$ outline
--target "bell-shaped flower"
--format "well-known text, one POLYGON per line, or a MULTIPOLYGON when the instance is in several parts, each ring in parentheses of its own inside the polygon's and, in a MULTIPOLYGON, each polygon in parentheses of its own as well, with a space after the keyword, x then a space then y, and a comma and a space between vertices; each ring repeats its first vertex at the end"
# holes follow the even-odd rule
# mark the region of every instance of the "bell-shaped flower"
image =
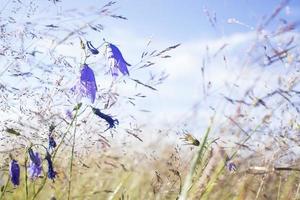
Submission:
POLYGON ((103 119, 107 122, 109 126, 108 127, 104 132, 108 130, 108 129, 115 128, 115 126, 119 124, 119 121, 116 119, 114 119, 110 116, 101 112, 100 109, 96 108, 92 108, 93 113, 99 117, 103 119))
POLYGON ((40 157, 38 152, 34 153, 31 148, 30 150, 29 148, 28 154, 29 152, 30 160, 31 160, 30 163, 28 170, 29 176, 32 180, 33 179, 37 178, 41 175, 42 171, 42 161, 40 157))
POLYGON ((99 53, 98 49, 94 47, 91 43, 91 41, 87 41, 87 43, 86 43, 88 48, 91 53, 95 55, 98 54, 99 54, 99 53))
POLYGON ((54 137, 51 135, 49 135, 48 143, 49 145, 49 149, 53 149, 56 148, 57 145, 55 139, 54 141, 54 137))
POLYGON ((126 62, 122 55, 121 51, 114 45, 110 43, 108 43, 106 52, 110 68, 113 77, 118 77, 118 71, 119 71, 124 75, 129 75, 129 72, 127 66, 132 66, 126 62))
POLYGON ((234 172, 238 169, 237 168, 234 162, 232 162, 228 161, 226 164, 226 166, 229 172, 234 172))
POLYGON ((47 154, 45 158, 47 160, 48 164, 48 170, 47 174, 48 178, 53 180, 53 182, 55 178, 57 173, 58 172, 54 171, 52 159, 51 161, 51 156, 47 151, 47 154))
POLYGON ((12 182, 14 186, 18 186, 20 183, 20 169, 19 165, 17 161, 13 159, 10 164, 9 171, 10 176, 11 178, 11 182, 12 182))
POLYGON ((77 83, 71 90, 76 93, 79 97, 79 98, 84 97, 86 97, 90 99, 93 104, 94 102, 96 97, 97 87, 93 70, 86 64, 84 64, 81 70, 80 80, 77 83))

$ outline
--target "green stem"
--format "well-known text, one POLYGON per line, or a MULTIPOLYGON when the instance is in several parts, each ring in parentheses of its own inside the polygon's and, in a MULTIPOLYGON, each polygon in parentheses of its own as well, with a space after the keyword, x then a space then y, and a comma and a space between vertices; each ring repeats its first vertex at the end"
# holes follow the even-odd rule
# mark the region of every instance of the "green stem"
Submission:
POLYGON ((37 196, 42 190, 47 180, 47 174, 44 174, 43 182, 42 182, 40 187, 38 188, 37 192, 33 195, 32 200, 34 200, 37 196))
POLYGON ((24 166, 25 174, 24 172, 25 180, 25 199, 28 200, 28 182, 27 167, 27 159, 28 161, 27 155, 27 151, 25 151, 25 161, 24 166))
POLYGON ((186 176, 184 184, 179 196, 179 200, 186 200, 188 196, 188 192, 190 189, 192 185, 193 177, 197 167, 203 156, 206 146, 209 133, 210 133, 213 121, 212 119, 210 126, 207 129, 205 133, 203 140, 202 138, 201 146, 199 146, 197 154, 194 157, 192 161, 191 167, 187 176, 186 176))
POLYGON ((52 160, 54 163, 54 160, 58 151, 60 148, 67 134, 67 132, 68 134, 70 130, 73 125, 74 122, 77 117, 79 109, 76 109, 75 115, 74 116, 68 128, 65 133, 64 133, 62 138, 58 145, 57 146, 57 147, 54 151, 52 156, 52 160))
POLYGON ((70 199, 71 190, 72 174, 73 166, 74 152, 75 148, 76 136, 76 132, 77 116, 75 120, 75 125, 73 135, 73 141, 71 153, 70 164, 69 174, 70 178, 69 176, 68 191, 68 200, 70 199))
POLYGON ((10 176, 8 176, 8 178, 4 188, 1 194, 0 199, 0 200, 4 199, 5 193, 8 186, 10 180, 10 176))

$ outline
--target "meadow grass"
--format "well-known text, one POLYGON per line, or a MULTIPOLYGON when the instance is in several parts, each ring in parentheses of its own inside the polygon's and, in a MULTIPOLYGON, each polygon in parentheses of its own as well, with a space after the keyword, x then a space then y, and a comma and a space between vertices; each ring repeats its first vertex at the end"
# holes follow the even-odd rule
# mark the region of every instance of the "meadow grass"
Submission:
MULTIPOLYGON (((175 146, 169 145, 156 154, 155 159, 134 151, 123 154, 117 154, 116 151, 109 151, 90 154, 89 157, 74 157, 72 175, 72 189, 70 193, 70 199, 238 199, 299 199, 299 172, 292 170, 271 170, 259 171, 251 169, 246 164, 249 160, 238 160, 237 164, 238 168, 234 173, 230 172, 224 168, 224 159, 211 154, 210 147, 206 146, 204 152, 202 145, 205 140, 205 136, 200 146, 190 147, 184 153, 173 150, 175 146), (209 162, 216 162, 213 166, 209 162), (210 168, 208 172, 204 170, 210 168)), ((59 153, 55 165, 58 175, 54 182, 47 180, 45 186, 35 199, 67 199, 68 195, 70 177, 68 169, 69 167, 69 159, 62 159, 65 157, 64 153, 59 153)), ((24 170, 21 168, 21 185, 13 188, 12 183, 8 182, 5 194, 1 193, 1 199, 25 199, 26 193, 24 170)), ((32 199, 37 190, 44 180, 41 176, 35 182, 28 180, 28 199, 32 199)), ((4 174, 6 179, 8 174, 4 174)))

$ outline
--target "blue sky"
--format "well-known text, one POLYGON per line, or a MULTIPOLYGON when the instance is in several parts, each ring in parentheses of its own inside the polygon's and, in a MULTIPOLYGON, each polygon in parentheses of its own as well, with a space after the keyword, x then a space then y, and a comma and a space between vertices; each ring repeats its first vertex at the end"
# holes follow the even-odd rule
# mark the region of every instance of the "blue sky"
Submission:
MULTIPOLYGON (((164 39, 184 41, 196 38, 219 38, 220 36, 229 35, 238 32, 245 32, 250 30, 242 26, 227 26, 227 18, 235 18, 242 22, 251 26, 256 27, 258 22, 265 16, 269 15, 281 1, 277 0, 241 0, 237 1, 233 0, 189 0, 185 1, 179 0, 122 0, 118 2, 116 11, 129 19, 126 23, 122 22, 119 26, 129 29, 145 36, 152 35, 157 36, 164 39), (213 29, 203 11, 205 8, 212 14, 216 13, 219 32, 213 29)), ((86 8, 91 6, 96 7, 100 7, 107 1, 89 0, 84 1, 74 0, 65 0, 60 4, 64 8, 75 8, 77 7, 86 8)), ((287 9, 281 15, 288 19, 295 19, 299 17, 300 2, 295 0, 291 0, 287 9), (284 13, 290 12, 288 16, 284 13)))
MULTIPOLYGON (((239 32, 249 31, 245 27, 237 26, 230 26, 226 25, 227 18, 235 18, 244 23, 255 27, 262 17, 271 13, 271 11, 281 2, 277 0, 241 0, 237 1, 231 0, 190 0, 186 1, 176 0, 145 0, 141 1, 129 0, 120 1, 120 12, 129 18, 128 27, 145 35, 150 33, 164 38, 184 41, 196 38, 217 38, 223 35, 227 35, 239 32), (217 20, 221 27, 219 27, 221 33, 217 33, 211 26, 203 10, 205 8, 212 14, 216 13, 217 20)), ((300 2, 298 1, 291 1, 291 18, 299 14, 300 2)))
MULTIPOLYGON (((122 44, 122 48, 130 49, 127 53, 134 51, 135 44, 129 45, 135 38, 140 39, 153 37, 154 43, 157 42, 159 47, 165 45, 179 42, 183 45, 168 62, 159 64, 159 67, 164 66, 170 74, 170 79, 162 87, 159 95, 155 95, 146 103, 149 108, 160 115, 162 119, 179 118, 185 118, 192 106, 202 98, 201 91, 200 69, 205 53, 206 46, 210 47, 211 53, 217 51, 224 43, 231 43, 229 49, 224 52, 224 55, 228 56, 229 68, 225 69, 222 60, 222 55, 211 64, 210 80, 217 85, 216 94, 222 93, 222 86, 224 82, 231 79, 239 74, 241 62, 239 53, 240 47, 249 45, 250 41, 255 39, 255 34, 250 28, 242 25, 226 23, 229 18, 235 18, 240 22, 255 28, 262 19, 269 16, 281 1, 267 0, 269 1, 262 1, 258 0, 254 1, 245 0, 237 1, 230 1, 226 0, 220 1, 195 1, 163 0, 139 1, 125 0, 119 2, 119 7, 117 11, 129 18, 128 22, 118 24, 122 34, 114 33, 116 41, 122 44), (216 12, 217 23, 216 28, 212 27, 203 9, 207 9, 212 16, 216 12), (121 42, 122 38, 128 36, 128 42, 121 42), (176 110, 179 115, 173 114, 176 110)), ((300 1, 291 1, 269 27, 271 30, 281 17, 291 21, 299 19, 300 1)), ((248 77, 245 77, 245 85, 251 85, 256 74, 266 74, 265 80, 272 80, 272 71, 265 71, 259 68, 255 68, 251 71, 247 72, 248 77)), ((208 108, 208 103, 203 103, 199 111, 205 113, 208 108)), ((156 118, 160 118, 157 114, 153 114, 151 121, 156 118)), ((206 122, 200 126, 206 126, 206 122)))

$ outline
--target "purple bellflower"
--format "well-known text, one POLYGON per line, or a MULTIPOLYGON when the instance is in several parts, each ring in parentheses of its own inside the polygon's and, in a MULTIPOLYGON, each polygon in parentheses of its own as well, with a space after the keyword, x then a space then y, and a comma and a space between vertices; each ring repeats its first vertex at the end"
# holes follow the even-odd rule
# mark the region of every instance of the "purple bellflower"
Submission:
POLYGON ((118 70, 124 75, 129 75, 129 72, 127 66, 132 66, 126 62, 122 55, 122 54, 118 48, 114 45, 110 43, 108 43, 107 48, 107 56, 109 64, 111 71, 113 77, 117 77, 118 75, 118 70))
POLYGON ((119 122, 117 119, 113 119, 112 117, 101 112, 100 109, 92 107, 92 110, 94 114, 103 119, 107 122, 109 126, 108 127, 104 132, 108 130, 108 129, 115 128, 117 124, 118 126, 119 122))
POLYGON ((30 158, 31 161, 28 169, 29 177, 32 179, 38 178, 41 175, 42 171, 42 161, 40 157, 38 152, 34 153, 32 149, 29 149, 28 151, 30 158))
POLYGON ((226 162, 226 167, 228 171, 232 173, 236 171, 237 169, 237 168, 234 162, 233 162, 229 160, 226 162))
POLYGON ((53 132, 55 128, 55 125, 53 124, 51 124, 49 128, 49 132, 48 139, 49 150, 51 150, 55 148, 57 144, 56 143, 53 136, 53 132))
POLYGON ((19 165, 17 161, 13 159, 10 164, 9 171, 11 179, 11 183, 12 182, 14 186, 18 186, 20 183, 20 169, 19 165))
POLYGON ((57 173, 58 172, 54 171, 52 159, 51 161, 51 156, 47 151, 47 154, 45 158, 47 160, 48 164, 48 170, 47 174, 48 178, 53 180, 53 182, 55 178, 57 173))
POLYGON ((81 70, 81 74, 80 79, 77 83, 71 90, 76 93, 81 97, 87 97, 92 101, 90 102, 94 103, 96 97, 97 87, 93 70, 86 64, 84 64, 82 69, 81 70))
POLYGON ((87 43, 86 43, 88 48, 91 53, 95 55, 99 54, 99 53, 98 49, 94 47, 91 43, 91 41, 87 41, 87 43))
POLYGON ((56 148, 57 145, 55 139, 54 141, 54 137, 51 135, 49 135, 49 139, 48 144, 49 142, 49 149, 53 149, 56 148))
POLYGON ((67 118, 71 120, 72 118, 73 120, 73 115, 71 110, 68 109, 66 112, 66 114, 67 118))

